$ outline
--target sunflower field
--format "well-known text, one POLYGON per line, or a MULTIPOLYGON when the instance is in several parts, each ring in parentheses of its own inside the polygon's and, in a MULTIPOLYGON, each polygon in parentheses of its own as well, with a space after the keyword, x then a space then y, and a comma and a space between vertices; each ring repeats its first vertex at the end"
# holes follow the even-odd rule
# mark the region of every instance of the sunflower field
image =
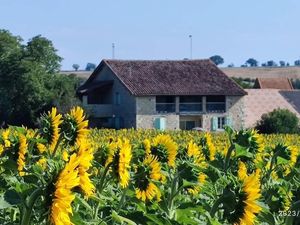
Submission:
POLYGON ((40 128, 33 130, 22 127, 10 127, 0 131, 0 224, 40 225, 45 224, 64 225, 73 224, 104 225, 108 224, 187 225, 209 224, 213 225, 234 224, 248 225, 255 224, 280 224, 295 225, 300 223, 300 135, 260 135, 254 130, 246 130, 236 131, 227 126, 224 133, 200 133, 196 131, 180 131, 88 129, 88 122, 81 108, 75 107, 68 114, 62 115, 54 108, 39 118, 40 128))

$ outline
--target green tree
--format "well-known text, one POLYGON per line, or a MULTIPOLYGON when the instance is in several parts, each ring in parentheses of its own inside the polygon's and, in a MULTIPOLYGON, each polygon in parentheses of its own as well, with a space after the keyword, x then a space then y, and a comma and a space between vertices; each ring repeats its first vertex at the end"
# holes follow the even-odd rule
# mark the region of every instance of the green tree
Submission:
POLYGON ((295 114, 286 109, 277 109, 267 114, 262 115, 261 120, 257 123, 256 128, 257 129, 262 133, 270 134, 271 133, 299 133, 299 120, 295 114))
POLYGON ((57 51, 54 47, 51 41, 40 35, 34 37, 30 40, 29 41, 25 47, 26 52, 27 56, 45 68, 46 72, 50 73, 59 72, 60 68, 60 64, 62 60, 62 58, 56 54, 58 52, 57 51))
POLYGON ((87 63, 86 68, 85 70, 88 71, 93 71, 96 67, 97 66, 93 63, 87 63))
POLYGON ((80 66, 77 64, 73 64, 72 66, 75 71, 79 71, 78 70, 80 66))
POLYGON ((286 65, 285 61, 281 60, 280 62, 279 60, 279 63, 281 67, 285 67, 286 65))
POLYGON ((211 56, 209 59, 215 63, 216 65, 220 65, 224 63, 224 60, 221 56, 217 55, 213 55, 215 56, 211 56))
POLYGON ((300 66, 300 60, 295 60, 294 63, 295 66, 300 66))
MULTIPOLYGON (((59 71, 60 63, 62 58, 56 55, 56 49, 53 47, 52 42, 43 37, 39 36, 33 37, 26 45, 22 44, 22 39, 18 36, 13 36, 8 30, 0 30, 0 106, 1 110, 0 115, 0 124, 6 123, 7 124, 19 125, 23 124, 30 127, 35 126, 37 117, 43 112, 48 110, 61 100, 60 88, 57 84, 61 78, 56 72, 59 71)), ((71 80, 63 80, 71 83, 63 88, 67 88, 66 92, 73 92, 73 98, 75 98, 75 90, 73 86, 71 89, 71 84, 78 82, 75 79, 71 80)))
POLYGON ((244 63, 247 64, 251 67, 257 67, 258 65, 258 61, 253 58, 250 58, 244 63))

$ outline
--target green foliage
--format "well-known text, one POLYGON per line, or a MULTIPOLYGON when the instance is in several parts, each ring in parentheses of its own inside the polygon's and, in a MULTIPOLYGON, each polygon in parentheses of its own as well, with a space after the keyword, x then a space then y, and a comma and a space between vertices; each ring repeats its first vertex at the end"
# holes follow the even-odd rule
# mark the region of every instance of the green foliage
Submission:
POLYGON ((266 134, 275 133, 299 133, 299 120, 295 114, 286 109, 277 109, 267 114, 262 115, 261 119, 258 123, 256 127, 261 133, 268 133, 266 134))
POLYGON ((258 65, 258 61, 253 58, 249 58, 246 62, 245 64, 247 64, 251 67, 257 67, 258 65))
POLYGON ((294 89, 300 89, 300 79, 291 79, 292 84, 294 89))
POLYGON ((95 70, 96 66, 94 63, 87 63, 85 70, 87 71, 91 71, 95 70))
POLYGON ((80 66, 77 64, 73 64, 72 66, 75 71, 77 71, 78 70, 80 66))
POLYGON ((77 104, 75 97, 75 89, 79 84, 79 80, 74 77, 69 77, 57 74, 60 68, 61 57, 56 54, 56 50, 50 40, 40 36, 33 37, 29 42, 24 45, 20 36, 13 36, 8 30, 0 30, 0 109, 1 107, 0 120, 1 124, 25 125, 31 127, 36 125, 35 120, 41 113, 49 109, 53 106, 57 106, 59 110, 67 111, 71 105, 77 104))
POLYGON ((232 77, 233 80, 239 85, 243 88, 247 88, 248 89, 253 88, 254 84, 254 79, 247 78, 237 77, 239 78, 235 77, 232 77))
POLYGON ((218 55, 213 55, 215 56, 211 56, 209 59, 212 61, 217 65, 223 64, 224 63, 224 59, 220 56, 218 55))

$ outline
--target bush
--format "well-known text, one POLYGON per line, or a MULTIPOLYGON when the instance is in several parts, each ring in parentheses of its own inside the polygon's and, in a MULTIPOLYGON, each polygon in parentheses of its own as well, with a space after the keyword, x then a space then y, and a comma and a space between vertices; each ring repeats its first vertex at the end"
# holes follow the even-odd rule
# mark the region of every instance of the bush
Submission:
POLYGON ((295 114, 286 109, 277 109, 267 114, 263 114, 260 121, 257 123, 256 128, 257 129, 262 133, 270 134, 271 133, 299 133, 299 120, 295 114))

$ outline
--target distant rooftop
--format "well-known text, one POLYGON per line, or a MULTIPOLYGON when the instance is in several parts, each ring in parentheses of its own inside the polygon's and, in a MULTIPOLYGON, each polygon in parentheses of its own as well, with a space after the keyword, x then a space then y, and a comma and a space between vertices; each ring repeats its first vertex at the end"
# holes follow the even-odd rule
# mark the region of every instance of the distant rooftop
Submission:
POLYGON ((257 78, 255 81, 254 88, 263 89, 275 89, 288 90, 292 90, 293 88, 292 84, 289 79, 290 78, 279 77, 275 77, 273 78, 257 78))
POLYGON ((291 66, 287 67, 228 67, 220 68, 222 71, 230 77, 234 77, 251 78, 253 79, 258 78, 267 78, 282 77, 292 79, 299 78, 300 80, 300 67, 298 66, 291 66))
POLYGON ((300 117, 300 91, 291 90, 289 91, 284 91, 277 89, 246 89, 248 94, 244 98, 244 109, 245 127, 254 127, 259 117, 260 119, 263 114, 268 113, 278 108, 283 109, 287 109, 292 112, 296 114, 299 119, 300 117))

